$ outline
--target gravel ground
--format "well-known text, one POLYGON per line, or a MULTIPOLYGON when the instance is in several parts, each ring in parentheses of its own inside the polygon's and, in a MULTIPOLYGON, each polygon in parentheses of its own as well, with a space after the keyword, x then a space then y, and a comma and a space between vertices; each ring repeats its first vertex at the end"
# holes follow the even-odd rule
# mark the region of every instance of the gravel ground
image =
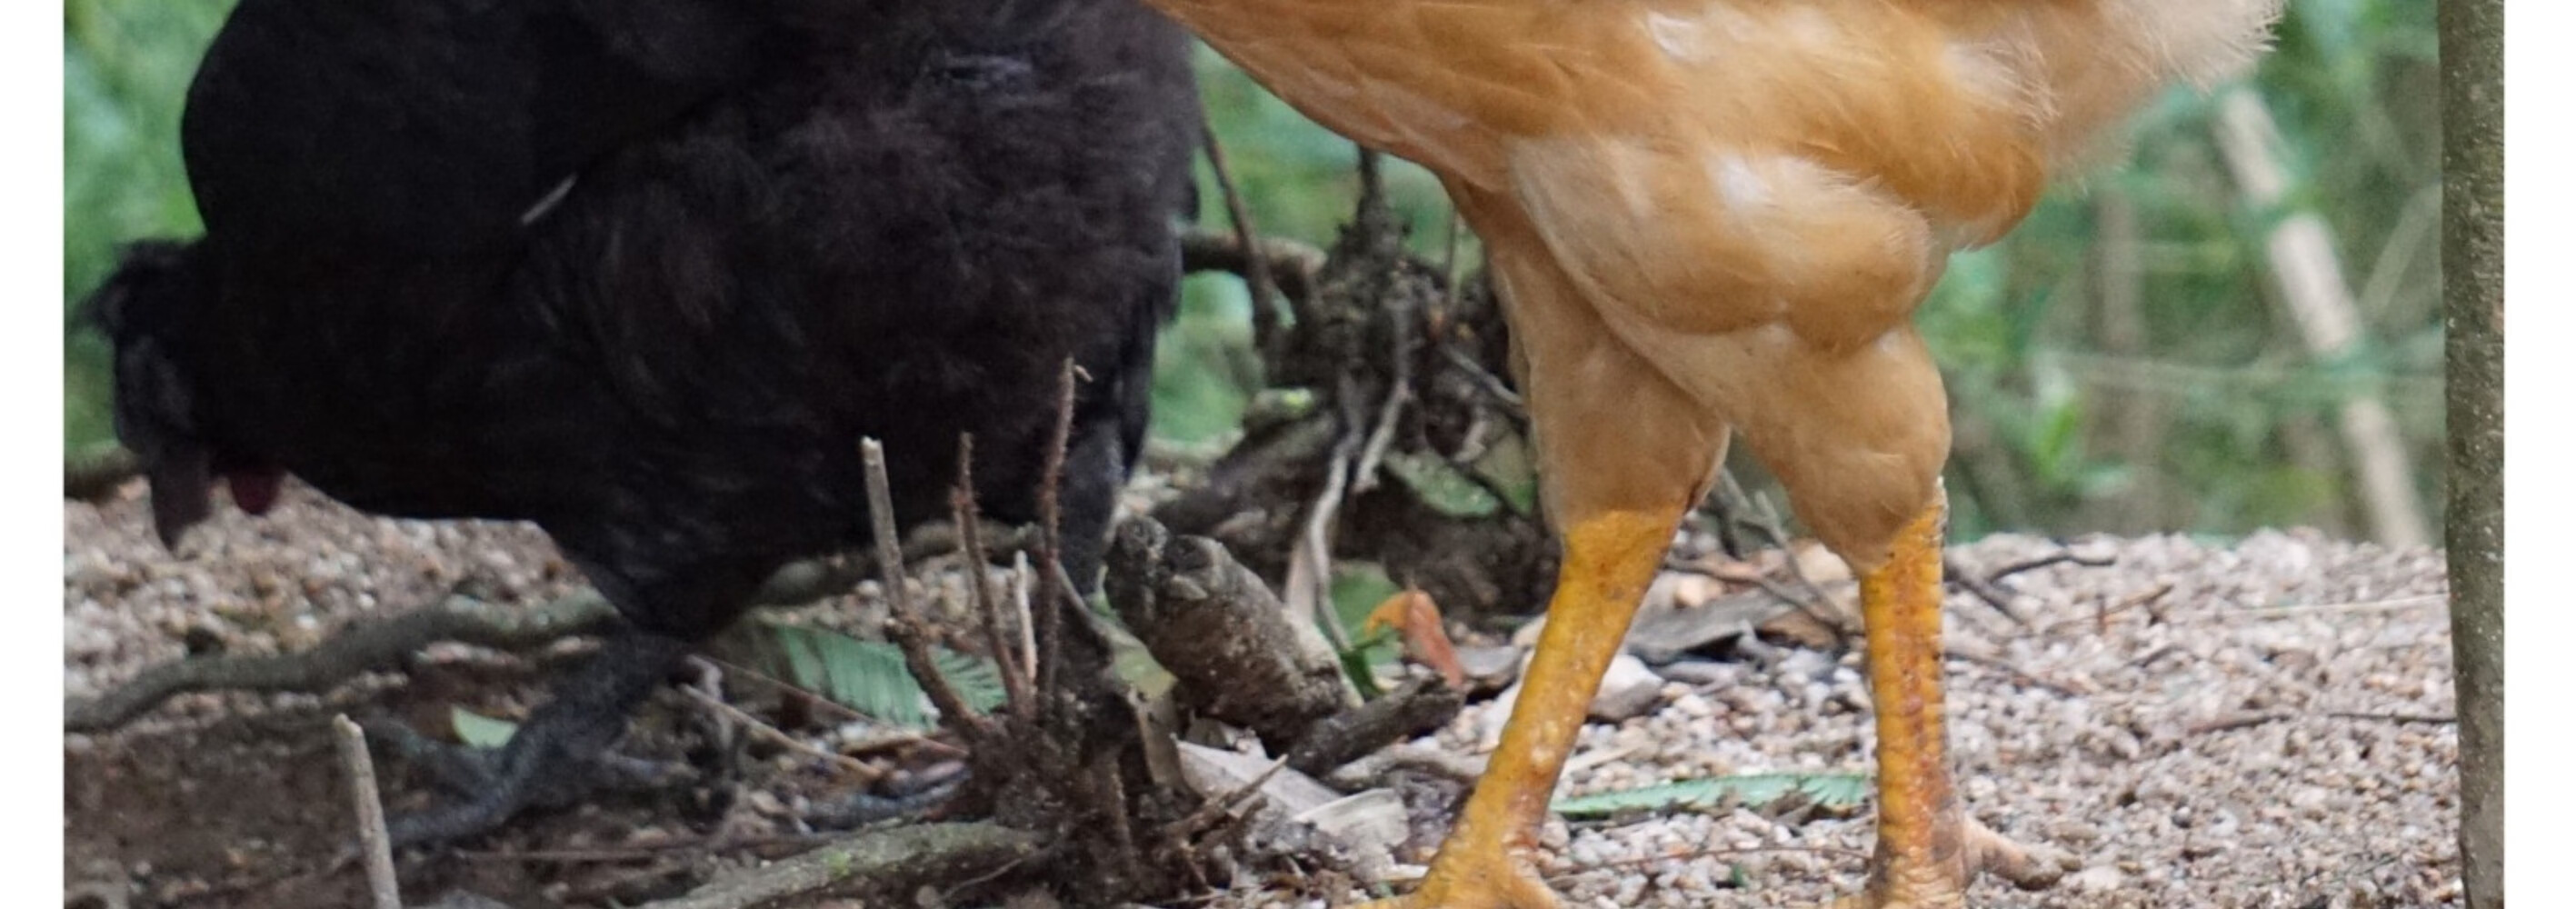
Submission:
MULTIPOLYGON (((1973 896, 1979 906, 2417 907, 2458 905, 2454 732, 2440 553, 2342 543, 2307 532, 2263 532, 2225 547, 2174 537, 2076 541, 2078 551, 2116 556, 2110 566, 2054 565, 2005 580, 2027 628, 1964 593, 1951 601, 1950 711, 1954 760, 1968 810, 2009 837, 2076 852, 2082 869, 2052 891, 2030 895, 1982 882, 1973 896)), ((363 518, 294 487, 266 520, 225 512, 191 537, 192 559, 170 557, 151 537, 137 487, 111 503, 65 505, 65 685, 68 696, 89 696, 151 664, 214 645, 236 653, 308 648, 343 621, 424 603, 463 584, 488 598, 535 602, 579 583, 537 532, 510 524, 398 522, 363 518)), ((136 905, 331 905, 271 895, 205 900, 186 896, 231 888, 261 841, 289 855, 331 836, 345 807, 316 804, 269 819, 253 838, 194 775, 313 769, 278 783, 327 803, 337 782, 323 742, 282 746, 257 717, 311 712, 316 697, 183 697, 113 735, 67 737, 66 870, 76 883, 137 894, 136 905)), ((1755 641, 1667 666, 1660 705, 1634 720, 1586 727, 1564 793, 1583 794, 1720 773, 1869 771, 1870 733, 1857 656, 1755 641)), ((1801 906, 1856 889, 1870 840, 1867 812, 1737 808, 1548 827, 1546 872, 1576 906, 1801 906)), ((1975 573, 2061 550, 2049 540, 1999 536, 1955 550, 1956 562, 1975 573)), ((1205 905, 1323 905, 1284 881, 1228 892, 1205 905)), ((1496 710, 1480 703, 1437 739, 1444 748, 1473 754, 1496 710)), ((259 791, 238 798, 263 805, 291 795, 259 791)))

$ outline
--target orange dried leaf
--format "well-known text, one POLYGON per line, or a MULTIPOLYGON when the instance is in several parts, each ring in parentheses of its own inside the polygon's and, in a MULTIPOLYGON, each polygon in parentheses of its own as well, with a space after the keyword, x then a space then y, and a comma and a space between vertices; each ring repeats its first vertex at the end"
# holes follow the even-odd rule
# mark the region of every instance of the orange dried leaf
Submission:
POLYGON ((1381 628, 1391 628, 1399 634, 1404 657, 1438 671, 1453 689, 1465 690, 1465 672, 1445 631, 1441 615, 1434 601, 1422 591, 1409 589, 1384 600, 1370 612, 1362 627, 1363 635, 1381 628))

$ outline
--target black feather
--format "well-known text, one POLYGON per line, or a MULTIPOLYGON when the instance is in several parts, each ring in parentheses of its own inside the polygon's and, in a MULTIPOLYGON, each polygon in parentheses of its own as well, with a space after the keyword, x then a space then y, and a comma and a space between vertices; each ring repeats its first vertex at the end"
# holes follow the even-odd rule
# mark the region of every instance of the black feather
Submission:
POLYGON ((941 515, 959 433, 972 432, 984 507, 1002 520, 1031 519, 1060 363, 1070 356, 1094 379, 1081 390, 1065 506, 1073 575, 1088 585, 1116 494, 1141 445, 1154 331, 1175 304, 1179 273, 1174 221, 1188 215, 1199 120, 1184 34, 1131 0, 243 0, 202 62, 184 117, 184 156, 208 232, 191 246, 147 246, 98 295, 118 357, 119 432, 148 462, 180 525, 201 515, 204 483, 235 471, 287 470, 351 505, 390 515, 535 520, 644 633, 693 640, 727 625, 774 567, 866 539, 858 440, 881 438, 890 457, 900 524, 941 515))

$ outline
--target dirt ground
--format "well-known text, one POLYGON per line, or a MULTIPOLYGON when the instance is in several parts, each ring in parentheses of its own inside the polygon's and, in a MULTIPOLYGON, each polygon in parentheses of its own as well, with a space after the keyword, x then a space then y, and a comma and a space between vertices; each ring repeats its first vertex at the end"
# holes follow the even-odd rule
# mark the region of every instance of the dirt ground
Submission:
MULTIPOLYGON (((2107 567, 2059 564, 2001 581, 2026 625, 1961 592, 1951 599, 1950 734, 1967 809, 2007 836, 2074 852, 2080 869, 2051 891, 2027 895, 1987 881, 1972 895, 1980 907, 2422 907, 2459 905, 2450 673, 2440 553, 2339 543, 2308 532, 2264 532, 2226 546, 2175 537, 2069 541, 2078 551, 2115 556, 2107 567)), ((326 725, 333 712, 397 717, 436 730, 452 705, 495 716, 523 716, 544 666, 442 646, 407 674, 380 674, 325 696, 184 696, 110 734, 65 737, 68 906, 336 907, 361 904, 359 874, 327 867, 350 829, 348 795, 326 725)), ((89 697, 157 662, 196 652, 265 653, 309 648, 347 621, 426 604, 461 585, 490 601, 538 602, 579 585, 540 535, 522 526, 368 520, 295 488, 265 520, 225 512, 196 533, 184 560, 160 550, 136 487, 104 506, 65 504, 65 692, 89 697)), ((718 783, 595 797, 582 808, 529 814, 498 835, 454 850, 402 856, 406 895, 423 904, 459 888, 518 907, 632 904, 682 893, 711 874, 800 847, 803 810, 850 787, 828 764, 772 748, 718 783)), ((1587 727, 1563 792, 1573 795, 1716 774, 1870 770, 1866 699, 1856 655, 1739 638, 1663 667, 1659 704, 1634 720, 1587 727)), ((1577 906, 1809 906, 1857 888, 1869 837, 1867 813, 1742 807, 1549 826, 1546 874, 1577 906)), ((703 758, 703 714, 668 692, 640 717, 635 751, 672 760, 703 758)), ((1348 896, 1286 874, 1174 905, 1322 905, 1348 896)), ((1955 562, 1973 574, 2063 549, 2054 541, 2000 536, 1956 549, 1955 562)), ((1472 754, 1500 716, 1488 702, 1472 705, 1436 742, 1472 754)), ((792 725, 832 748, 867 736, 860 724, 814 720, 792 725)), ((864 756, 902 774, 939 764, 937 754, 897 749, 864 756)), ((396 809, 426 796, 395 766, 384 773, 396 809)))

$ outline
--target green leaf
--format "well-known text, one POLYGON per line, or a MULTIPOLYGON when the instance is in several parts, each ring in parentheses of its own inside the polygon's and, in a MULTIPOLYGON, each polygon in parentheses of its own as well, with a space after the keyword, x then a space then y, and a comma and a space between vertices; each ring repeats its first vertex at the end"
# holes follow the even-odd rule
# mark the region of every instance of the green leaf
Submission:
POLYGON ((1518 514, 1525 516, 1535 514, 1537 509, 1538 479, 1533 453, 1525 437, 1517 432, 1507 432, 1491 442, 1484 453, 1470 466, 1471 471, 1492 489, 1500 492, 1504 502, 1518 514))
POLYGON ((459 707, 451 707, 451 726, 459 740, 471 747, 482 749, 497 749, 503 747, 514 735, 518 728, 516 723, 483 716, 459 707))
POLYGON ((1354 560, 1336 564, 1328 595, 1344 628, 1356 631, 1378 604, 1404 589, 1387 575, 1382 566, 1372 562, 1354 560))
MULTIPOLYGON (((893 725, 927 729, 932 722, 924 693, 907 669, 900 648, 889 642, 860 640, 838 632, 802 626, 765 624, 764 646, 759 648, 760 668, 859 713, 893 725)), ((1006 694, 995 666, 984 658, 934 647, 933 662, 970 706, 986 711, 1003 702, 1006 694)))
POLYGON ((1625 813, 1694 809, 1709 810, 1733 803, 1759 807, 1775 803, 1797 792, 1828 807, 1847 807, 1861 803, 1868 795, 1869 776, 1857 774, 1762 773, 1695 779, 1557 800, 1550 809, 1570 819, 1602 818, 1625 813))
POLYGON ((1491 516, 1503 508, 1504 502, 1492 492, 1444 460, 1432 455, 1414 452, 1388 454, 1384 462, 1386 469, 1415 494, 1417 498, 1437 512, 1452 518, 1481 518, 1491 516))
MULTIPOLYGON (((1328 596, 1344 628, 1356 636, 1370 612, 1380 603, 1402 590, 1378 564, 1351 560, 1336 565, 1328 596)), ((1400 636, 1389 632, 1361 636, 1346 643, 1347 648, 1337 655, 1346 676, 1365 699, 1373 699, 1383 693, 1375 675, 1377 667, 1395 663, 1401 656, 1400 636)))

